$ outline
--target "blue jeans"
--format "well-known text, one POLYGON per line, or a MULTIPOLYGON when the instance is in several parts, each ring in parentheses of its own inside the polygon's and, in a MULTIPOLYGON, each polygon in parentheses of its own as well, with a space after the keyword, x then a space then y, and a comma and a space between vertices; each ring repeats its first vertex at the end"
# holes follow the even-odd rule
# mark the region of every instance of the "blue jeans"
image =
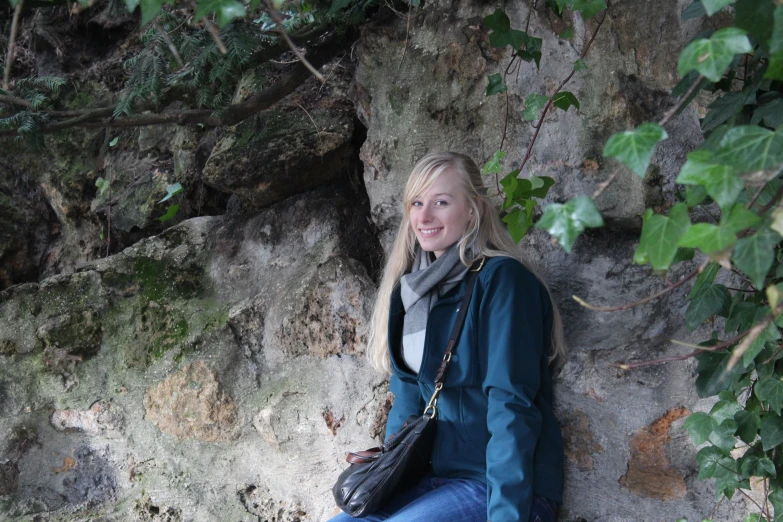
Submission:
MULTIPOLYGON (((485 484, 471 479, 457 479, 426 476, 414 485, 400 490, 378 511, 364 518, 355 519, 342 512, 328 522, 348 522, 361 520, 371 522, 486 522, 487 512, 487 490, 485 484)), ((529 522, 555 522, 556 502, 535 495, 530 515, 529 522)))

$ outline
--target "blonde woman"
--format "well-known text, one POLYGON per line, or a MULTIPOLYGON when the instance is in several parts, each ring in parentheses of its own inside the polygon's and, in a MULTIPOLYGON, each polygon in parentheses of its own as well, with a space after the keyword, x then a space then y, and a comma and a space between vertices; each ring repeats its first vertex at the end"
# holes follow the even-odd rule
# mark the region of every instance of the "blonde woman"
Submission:
MULTIPOLYGON (((421 159, 412 171, 404 192, 404 215, 384 271, 373 314, 368 354, 373 367, 390 375, 390 391, 396 396, 387 421, 386 438, 399 430, 408 415, 421 415, 434 388, 434 382, 465 287, 466 274, 476 259, 487 258, 478 277, 462 331, 452 357, 438 405, 437 432, 429 473, 409 484, 404 484, 380 510, 363 519, 368 521, 413 522, 554 522, 563 487, 563 447, 560 429, 553 411, 549 360, 563 352, 562 325, 545 283, 520 261, 517 248, 485 193, 479 169, 469 157, 453 153, 432 153, 421 159)), ((353 520, 344 513, 332 518, 332 522, 353 520)))

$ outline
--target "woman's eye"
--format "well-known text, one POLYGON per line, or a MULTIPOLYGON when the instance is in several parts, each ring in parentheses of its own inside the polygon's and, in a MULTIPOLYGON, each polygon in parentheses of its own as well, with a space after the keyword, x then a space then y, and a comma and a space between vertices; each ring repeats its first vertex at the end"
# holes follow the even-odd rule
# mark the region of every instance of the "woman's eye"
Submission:
POLYGON ((421 206, 421 202, 417 201, 413 201, 412 203, 411 201, 411 206, 414 207, 421 206))
POLYGON ((437 202, 436 200, 436 205, 439 206, 444 206, 448 204, 445 200, 438 200, 437 202))

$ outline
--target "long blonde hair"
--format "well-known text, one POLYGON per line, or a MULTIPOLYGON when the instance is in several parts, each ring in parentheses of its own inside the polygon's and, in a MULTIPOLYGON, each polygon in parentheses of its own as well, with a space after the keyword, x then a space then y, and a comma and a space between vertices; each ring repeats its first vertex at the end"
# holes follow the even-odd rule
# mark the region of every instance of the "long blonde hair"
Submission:
POLYGON ((391 294, 400 277, 409 271, 412 265, 416 243, 415 233, 410 225, 410 207, 412 200, 429 189, 443 172, 449 169, 456 174, 462 189, 476 218, 471 220, 465 233, 458 243, 461 262, 470 267, 476 258, 502 256, 517 259, 540 280, 549 293, 553 311, 552 342, 551 358, 564 357, 566 353, 561 316, 547 285, 534 268, 524 258, 503 224, 491 200, 487 197, 480 171, 472 159, 462 154, 447 152, 426 154, 414 167, 407 182, 403 196, 403 216, 384 270, 372 315, 367 353, 371 365, 380 372, 390 374, 390 363, 388 351, 388 322, 391 294), (469 258, 472 253, 475 257, 469 258))

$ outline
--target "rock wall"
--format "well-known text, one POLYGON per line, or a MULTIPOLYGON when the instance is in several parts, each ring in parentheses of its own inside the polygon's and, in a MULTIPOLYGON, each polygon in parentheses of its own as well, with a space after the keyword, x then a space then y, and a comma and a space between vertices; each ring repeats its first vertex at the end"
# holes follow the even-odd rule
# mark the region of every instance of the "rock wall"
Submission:
MULTIPOLYGON (((213 520, 320 521, 335 513, 329 490, 346 450, 372 446, 381 439, 391 399, 384 377, 374 373, 362 359, 375 281, 399 218, 401 188, 415 160, 430 150, 456 150, 485 162, 500 145, 506 111, 505 96, 485 97, 487 75, 506 70, 508 54, 490 47, 482 20, 496 5, 465 0, 435 0, 403 17, 387 12, 368 24, 354 50, 323 68, 330 79, 324 88, 309 80, 288 100, 235 127, 210 131, 166 127, 116 132, 78 132, 47 138, 48 156, 10 148, 10 164, 0 168, 0 294, 0 511, 9 520, 209 521, 213 520), (174 181, 186 186, 180 213, 173 222, 159 223, 166 186, 174 181), (108 247, 100 232, 111 215, 116 233, 108 247), (113 180, 113 191, 101 194, 93 184, 98 176, 113 180)), ((694 448, 681 426, 686 414, 709 406, 696 398, 692 361, 623 373, 611 364, 661 354, 667 337, 688 338, 682 324, 685 289, 631 310, 610 314, 589 313, 569 298, 574 295, 599 304, 619 304, 645 297, 665 284, 631 262, 642 209, 671 204, 664 196, 686 152, 701 140, 695 108, 673 119, 645 180, 625 173, 598 202, 608 226, 582 236, 569 256, 537 230, 522 241, 526 254, 548 279, 565 319, 570 356, 555 366, 556 404, 566 443, 566 494, 559 520, 597 522, 698 520, 711 514, 715 520, 739 521, 747 508, 741 498, 715 506, 711 484, 698 481, 694 448)), ((667 94, 676 82, 674 55, 701 28, 698 21, 679 21, 685 1, 624 0, 609 14, 586 60, 588 70, 575 76, 568 88, 582 101, 580 110, 554 111, 547 117, 527 168, 557 180, 548 200, 561 201, 590 191, 614 169, 600 154, 608 135, 660 115, 674 102, 667 94)), ((521 119, 522 100, 530 91, 549 95, 570 70, 596 24, 558 19, 541 5, 530 16, 530 33, 545 38, 540 71, 524 62, 518 75, 510 76, 506 168, 518 163, 534 130, 521 119), (572 41, 556 38, 567 22, 576 28, 572 41)), ((85 73, 81 94, 99 96, 112 88, 94 77, 85 73)), ((514 27, 523 27, 528 14, 525 2, 505 5, 514 27)), ((105 58, 117 64, 123 50, 105 58)))

